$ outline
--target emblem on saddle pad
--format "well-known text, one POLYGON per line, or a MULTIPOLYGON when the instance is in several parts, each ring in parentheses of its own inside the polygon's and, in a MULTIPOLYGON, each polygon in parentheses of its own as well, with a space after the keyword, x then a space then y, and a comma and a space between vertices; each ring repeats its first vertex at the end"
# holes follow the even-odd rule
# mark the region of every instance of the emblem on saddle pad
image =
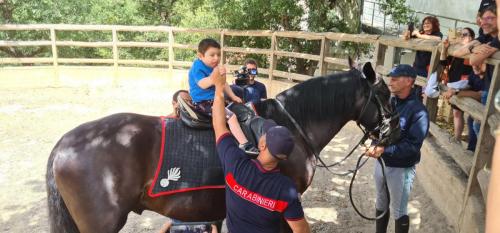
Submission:
POLYGON ((181 173, 180 168, 176 167, 174 168, 169 169, 167 174, 167 178, 162 178, 160 181, 160 186, 164 188, 168 186, 171 180, 172 181, 178 181, 181 177, 181 173))

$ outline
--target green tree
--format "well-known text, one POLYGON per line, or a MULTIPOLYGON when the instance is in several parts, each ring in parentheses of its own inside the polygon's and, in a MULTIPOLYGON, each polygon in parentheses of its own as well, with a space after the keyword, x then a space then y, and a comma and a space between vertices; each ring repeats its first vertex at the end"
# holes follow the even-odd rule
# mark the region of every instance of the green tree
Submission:
MULTIPOLYGON (((335 32, 358 33, 360 28, 360 1, 344 0, 306 0, 302 2, 291 0, 277 0, 273 1, 257 0, 216 0, 212 1, 196 1, 197 6, 185 1, 182 10, 176 10, 180 15, 178 25, 185 27, 202 27, 235 29, 246 30, 278 30, 297 31, 304 30, 316 32, 335 32)), ((279 49, 288 51, 319 54, 320 48, 320 42, 288 38, 280 38, 279 49)), ((317 61, 298 59, 281 58, 278 69, 291 71, 299 73, 312 75, 317 67, 317 61)), ((270 48, 270 40, 258 38, 231 37, 226 39, 225 43, 231 46, 270 48)), ((341 43, 339 47, 331 49, 332 53, 341 54, 361 50, 366 51, 366 46, 359 46, 355 44, 341 43)), ((235 55, 227 57, 236 61, 244 59, 245 57, 235 55)), ((254 56, 262 65, 267 59, 263 56, 254 56)))
MULTIPOLYGON (((279 30, 298 31, 359 33, 361 0, 276 0, 272 1, 260 0, 145 0, 138 1, 130 0, 81 0, 77 2, 70 0, 0 0, 1 23, 21 24, 38 23, 99 24, 148 25, 167 25, 192 28, 221 28, 247 30, 279 30)), ((278 45, 280 50, 317 54, 320 50, 320 42, 289 38, 280 38, 278 45)), ((58 47, 59 57, 111 58, 112 52, 110 48, 75 48, 58 47)), ((111 32, 86 32, 62 31, 57 33, 58 40, 90 41, 111 41, 111 32)), ((120 52, 120 58, 141 59, 166 59, 168 54, 164 49, 122 48, 120 52)), ((281 58, 279 69, 306 74, 313 74, 317 66, 317 62, 301 59, 281 58)), ((18 57, 51 56, 50 46, 36 48, 32 47, 0 48, 0 56, 18 57)), ((51 40, 48 31, 2 31, 0 35, 1 40, 51 40)), ((225 42, 230 46, 270 48, 270 38, 228 37, 225 42)), ((165 35, 158 33, 133 33, 119 32, 119 40, 132 41, 152 41, 161 42, 166 41, 165 35)), ((353 43, 334 43, 330 50, 333 56, 365 52, 367 47, 353 43)), ((176 42, 194 44, 207 35, 187 33, 175 33, 176 42)), ((188 50, 176 50, 176 59, 190 60, 196 54, 188 50)), ((246 57, 236 54, 229 54, 228 58, 238 62, 246 57)), ((255 56, 264 65, 267 60, 266 56, 255 56)), ((217 39, 219 35, 208 35, 217 39)))
MULTIPOLYGON (((68 24, 109 24, 140 25, 149 23, 138 10, 140 9, 138 2, 131 0, 117 0, 111 1, 89 0, 81 0, 77 2, 70 0, 2 0, 0 3, 0 11, 2 15, 0 19, 0 24, 59 24, 63 23, 68 24)), ((0 52, 10 57, 44 57, 51 56, 50 46, 42 46, 40 47, 0 47, 0 52)), ((91 41, 111 41, 111 32, 87 32, 63 31, 56 34, 58 40, 91 41)), ((111 48, 81 48, 77 49, 64 47, 60 47, 58 52, 60 57, 86 57, 90 58, 99 57, 111 57, 111 48)), ((50 33, 46 30, 44 31, 4 31, 0 32, 0 40, 6 40, 26 41, 31 40, 50 40, 50 33)))
POLYGON ((381 0, 380 3, 381 9, 386 15, 390 15, 391 16, 393 21, 398 24, 405 24, 411 21, 415 21, 414 12, 407 6, 406 5, 406 0, 381 0))
POLYGON ((138 12, 143 15, 144 19, 150 24, 155 25, 171 25, 173 24, 172 20, 176 20, 175 19, 177 15, 177 11, 173 10, 177 4, 184 2, 185 1, 171 0, 143 0, 138 3, 138 12))

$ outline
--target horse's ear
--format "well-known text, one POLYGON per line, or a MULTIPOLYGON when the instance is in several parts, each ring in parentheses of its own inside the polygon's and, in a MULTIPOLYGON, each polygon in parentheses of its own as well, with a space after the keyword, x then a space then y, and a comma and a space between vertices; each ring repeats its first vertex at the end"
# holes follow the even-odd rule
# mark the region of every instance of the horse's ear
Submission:
POLYGON ((362 71, 368 81, 373 84, 374 83, 376 82, 376 74, 371 64, 371 62, 366 62, 363 67, 362 71))
POLYGON ((348 59, 349 68, 352 69, 356 69, 354 60, 349 56, 348 59))

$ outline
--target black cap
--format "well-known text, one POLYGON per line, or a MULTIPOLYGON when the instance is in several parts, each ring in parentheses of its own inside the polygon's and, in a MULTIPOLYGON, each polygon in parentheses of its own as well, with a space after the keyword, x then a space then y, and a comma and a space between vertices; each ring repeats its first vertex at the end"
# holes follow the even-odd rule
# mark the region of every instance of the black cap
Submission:
POLYGON ((273 120, 267 119, 263 125, 263 130, 266 135, 266 143, 269 150, 272 156, 280 160, 288 158, 292 151, 293 151, 294 145, 293 137, 291 133, 286 127, 277 125, 273 120))
POLYGON ((404 76, 414 78, 416 78, 417 74, 415 70, 412 66, 405 64, 400 64, 392 69, 388 75, 388 76, 393 77, 400 77, 404 76))
POLYGON ((493 6, 494 7, 496 7, 496 3, 495 0, 482 0, 479 8, 478 11, 479 12, 481 13, 486 9, 493 6))

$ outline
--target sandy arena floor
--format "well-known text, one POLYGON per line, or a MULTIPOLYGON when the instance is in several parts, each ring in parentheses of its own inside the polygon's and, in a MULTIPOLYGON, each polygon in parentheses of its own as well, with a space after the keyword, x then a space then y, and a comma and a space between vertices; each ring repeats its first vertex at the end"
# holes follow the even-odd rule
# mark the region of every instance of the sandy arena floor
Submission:
MULTIPOLYGON (((25 87, 21 84, 16 87, 0 86, 0 232, 48 232, 45 180, 45 169, 48 156, 55 143, 64 133, 82 123, 118 112, 132 112, 150 115, 166 115, 171 111, 170 98, 175 89, 167 85, 127 85, 111 87, 98 87, 90 85, 73 87, 25 87)), ((334 232, 374 232, 374 223, 360 218, 349 203, 348 188, 350 177, 337 177, 320 168, 316 172, 313 184, 303 196, 303 205, 313 232, 329 233, 334 232)), ((437 209, 421 187, 417 178, 409 205, 411 224, 411 232, 440 233, 454 232, 452 227, 447 224, 445 218, 437 209)), ((355 200, 366 214, 374 215, 374 187, 371 175, 374 163, 370 162, 358 177, 354 192, 355 200)), ((348 124, 321 154, 329 162, 339 160, 361 136, 355 124, 348 124)), ((147 211, 142 215, 130 214, 127 224, 121 232, 155 232, 168 218, 147 211)), ((355 157, 339 169, 344 171, 355 166, 355 157)))

